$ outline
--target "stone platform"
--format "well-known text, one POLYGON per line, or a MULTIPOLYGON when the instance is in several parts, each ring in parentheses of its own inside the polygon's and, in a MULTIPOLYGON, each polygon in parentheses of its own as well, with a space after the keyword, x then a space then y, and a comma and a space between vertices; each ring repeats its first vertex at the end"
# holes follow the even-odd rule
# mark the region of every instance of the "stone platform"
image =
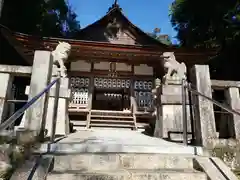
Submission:
POLYGON ((156 180, 226 180, 237 180, 236 176, 229 169, 220 159, 213 158, 208 156, 204 156, 203 150, 199 147, 184 146, 180 144, 173 143, 160 139, 147 136, 136 131, 120 130, 97 130, 91 130, 81 131, 74 133, 50 146, 44 143, 37 152, 44 153, 39 156, 36 153, 37 160, 35 166, 32 162, 26 170, 26 164, 16 172, 18 172, 11 180, 19 179, 19 177, 29 177, 32 173, 33 166, 37 167, 31 179, 36 180, 44 179, 49 180, 61 179, 76 180, 84 179, 85 180, 93 180, 97 179, 106 180, 137 180, 141 179, 156 180), (45 163, 46 159, 49 162, 45 163))
POLYGON ((94 153, 98 152, 113 153, 152 153, 173 154, 196 155, 204 155, 203 149, 200 147, 186 146, 166 141, 162 139, 147 136, 139 132, 126 130, 103 130, 97 129, 95 130, 84 130, 70 135, 66 138, 50 146, 47 144, 43 144, 39 150, 42 153, 52 153, 56 154, 60 153, 68 153, 72 154, 79 153, 94 153))

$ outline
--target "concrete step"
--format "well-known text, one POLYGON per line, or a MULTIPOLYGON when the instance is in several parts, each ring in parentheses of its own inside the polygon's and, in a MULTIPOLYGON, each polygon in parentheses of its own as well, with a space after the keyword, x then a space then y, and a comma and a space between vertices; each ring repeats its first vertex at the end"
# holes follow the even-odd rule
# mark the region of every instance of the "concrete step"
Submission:
POLYGON ((173 155, 153 154, 140 154, 134 153, 130 154, 112 153, 85 153, 87 154, 65 155, 55 155, 54 160, 54 170, 57 171, 62 172, 70 170, 95 170, 100 170, 104 171, 108 170, 127 169, 169 169, 167 170, 174 169, 179 170, 184 169, 193 170, 193 160, 194 156, 173 155))
POLYGON ((179 171, 171 170, 173 171, 165 170, 150 170, 140 169, 138 170, 128 170, 106 171, 71 171, 65 172, 63 173, 54 171, 48 175, 47 180, 76 180, 80 179, 87 180, 93 180, 97 179, 106 180, 112 179, 110 180, 140 180, 138 179, 145 180, 197 180, 207 180, 207 176, 203 173, 197 171, 191 170, 192 171, 186 170, 179 171))

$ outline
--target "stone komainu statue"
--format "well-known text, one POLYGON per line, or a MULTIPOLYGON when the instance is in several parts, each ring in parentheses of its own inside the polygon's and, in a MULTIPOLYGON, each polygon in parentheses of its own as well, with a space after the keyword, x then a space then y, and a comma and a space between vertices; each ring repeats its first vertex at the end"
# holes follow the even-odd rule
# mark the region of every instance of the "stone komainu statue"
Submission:
POLYGON ((174 55, 174 52, 164 52, 162 56, 160 57, 163 57, 163 65, 166 73, 163 78, 164 83, 168 83, 168 80, 172 80, 181 81, 182 79, 186 79, 186 71, 187 71, 185 63, 179 63, 176 59, 174 55))
POLYGON ((68 58, 70 54, 71 49, 71 45, 69 43, 63 42, 59 42, 59 43, 54 51, 52 51, 53 59, 53 64, 59 67, 61 77, 66 77, 67 75, 67 70, 64 64, 66 63, 68 58))

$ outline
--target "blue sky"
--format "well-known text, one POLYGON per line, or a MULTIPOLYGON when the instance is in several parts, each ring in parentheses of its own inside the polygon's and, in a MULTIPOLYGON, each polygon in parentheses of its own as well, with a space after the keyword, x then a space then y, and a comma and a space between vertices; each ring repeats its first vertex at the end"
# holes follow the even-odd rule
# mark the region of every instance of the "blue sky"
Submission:
MULTIPOLYGON (((123 10, 123 12, 133 24, 137 25, 141 29, 146 32, 152 32, 155 27, 161 28, 161 34, 168 34, 172 40, 176 36, 176 32, 173 29, 170 22, 169 13, 169 8, 173 0, 118 0, 120 6, 123 10)), ((72 5, 73 9, 77 14, 82 28, 94 22, 99 19, 106 14, 109 7, 113 4, 114 0, 69 0, 69 3, 72 5)))

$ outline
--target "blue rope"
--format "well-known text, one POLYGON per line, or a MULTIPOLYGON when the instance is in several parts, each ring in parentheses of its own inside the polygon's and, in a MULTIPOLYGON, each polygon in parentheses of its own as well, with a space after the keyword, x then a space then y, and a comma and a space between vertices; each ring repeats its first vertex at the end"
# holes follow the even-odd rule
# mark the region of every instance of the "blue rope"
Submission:
POLYGON ((5 121, 0 125, 0 131, 1 131, 12 125, 29 107, 33 104, 43 95, 48 92, 53 85, 61 78, 59 77, 57 78, 53 81, 42 91, 37 95, 34 97, 29 101, 21 108, 17 111, 5 121))

